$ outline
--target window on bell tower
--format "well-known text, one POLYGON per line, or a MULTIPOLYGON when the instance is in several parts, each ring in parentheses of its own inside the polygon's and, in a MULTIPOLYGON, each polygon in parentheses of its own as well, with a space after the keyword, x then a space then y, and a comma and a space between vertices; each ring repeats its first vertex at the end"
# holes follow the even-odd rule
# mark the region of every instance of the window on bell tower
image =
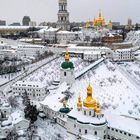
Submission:
POLYGON ((64 76, 66 76, 66 72, 64 72, 64 76))

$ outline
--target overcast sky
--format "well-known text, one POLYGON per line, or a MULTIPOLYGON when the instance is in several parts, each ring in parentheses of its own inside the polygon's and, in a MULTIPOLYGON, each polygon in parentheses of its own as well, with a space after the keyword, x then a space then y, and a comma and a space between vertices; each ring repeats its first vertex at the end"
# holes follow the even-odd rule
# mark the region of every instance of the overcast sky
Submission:
MULTIPOLYGON (((93 19, 98 16, 99 9, 100 10, 101 10, 105 19, 107 20, 111 19, 113 21, 119 21, 122 23, 126 23, 128 18, 132 19, 134 23, 136 22, 140 22, 140 0, 68 0, 68 10, 70 13, 70 21, 85 21, 93 19)), ((24 15, 27 15, 31 17, 31 20, 39 22, 48 21, 57 21, 58 1, 59 0, 0 0, 0 19, 4 19, 6 20, 8 24, 14 22, 21 22, 24 15)))

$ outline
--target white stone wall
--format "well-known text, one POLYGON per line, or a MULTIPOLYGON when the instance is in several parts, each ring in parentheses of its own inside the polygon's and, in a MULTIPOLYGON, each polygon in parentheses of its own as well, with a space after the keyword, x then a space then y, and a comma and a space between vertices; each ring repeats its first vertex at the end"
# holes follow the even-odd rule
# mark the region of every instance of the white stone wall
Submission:
POLYGON ((25 91, 26 91, 28 96, 30 96, 28 97, 32 99, 37 98, 41 98, 46 96, 47 94, 46 89, 44 86, 43 88, 37 87, 32 87, 34 86, 29 87, 25 86, 25 87, 17 85, 16 87, 16 84, 15 84, 13 85, 12 86, 12 93, 17 96, 21 96, 24 95, 25 91))
POLYGON ((101 125, 97 126, 89 124, 84 124, 77 122, 77 120, 72 119, 68 117, 67 126, 67 130, 68 132, 78 136, 79 135, 91 134, 101 138, 102 139, 104 139, 104 135, 105 137, 107 133, 107 124, 105 125, 101 125))
POLYGON ((75 79, 74 73, 74 69, 62 69, 61 67, 60 72, 60 83, 66 82, 67 84, 72 85, 74 83, 75 79), (66 77, 65 75, 66 73, 66 77))

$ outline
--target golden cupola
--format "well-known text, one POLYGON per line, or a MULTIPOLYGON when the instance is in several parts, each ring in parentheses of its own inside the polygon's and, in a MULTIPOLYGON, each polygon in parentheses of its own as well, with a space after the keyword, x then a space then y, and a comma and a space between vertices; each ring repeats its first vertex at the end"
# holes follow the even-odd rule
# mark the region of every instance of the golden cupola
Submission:
POLYGON ((82 108, 82 104, 81 97, 79 95, 77 103, 77 107, 78 109, 82 108))
POLYGON ((87 88, 87 96, 85 100, 83 101, 83 105, 84 107, 96 110, 96 105, 97 107, 96 101, 97 100, 93 99, 92 94, 92 88, 90 84, 89 84, 87 88))
POLYGON ((103 22, 103 18, 102 17, 101 12, 99 12, 99 16, 97 20, 99 22, 97 23, 102 23, 103 22))
POLYGON ((108 24, 109 27, 112 27, 112 21, 110 20, 108 24))
POLYGON ((98 114, 102 113, 101 112, 101 106, 99 102, 97 102, 97 106, 95 112, 98 114))
POLYGON ((69 60, 69 54, 68 49, 65 54, 65 61, 68 62, 69 60))

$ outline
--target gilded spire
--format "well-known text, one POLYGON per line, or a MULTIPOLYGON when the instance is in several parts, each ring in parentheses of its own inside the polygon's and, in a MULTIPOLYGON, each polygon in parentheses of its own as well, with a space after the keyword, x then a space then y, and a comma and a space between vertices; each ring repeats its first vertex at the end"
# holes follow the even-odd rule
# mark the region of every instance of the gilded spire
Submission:
POLYGON ((77 108, 80 109, 82 108, 81 96, 79 96, 78 99, 77 104, 77 108))
POLYGON ((67 103, 64 99, 63 103, 63 107, 66 108, 67 104, 67 103))
POLYGON ((69 61, 69 54, 68 50, 66 50, 65 57, 65 61, 69 61))
POLYGON ((99 102, 97 102, 97 107, 95 111, 96 113, 100 114, 101 112, 101 106, 99 102))
POLYGON ((87 94, 88 96, 92 96, 92 88, 90 84, 90 82, 87 88, 87 94))
POLYGON ((102 17, 101 10, 99 12, 99 17, 101 18, 102 17))

